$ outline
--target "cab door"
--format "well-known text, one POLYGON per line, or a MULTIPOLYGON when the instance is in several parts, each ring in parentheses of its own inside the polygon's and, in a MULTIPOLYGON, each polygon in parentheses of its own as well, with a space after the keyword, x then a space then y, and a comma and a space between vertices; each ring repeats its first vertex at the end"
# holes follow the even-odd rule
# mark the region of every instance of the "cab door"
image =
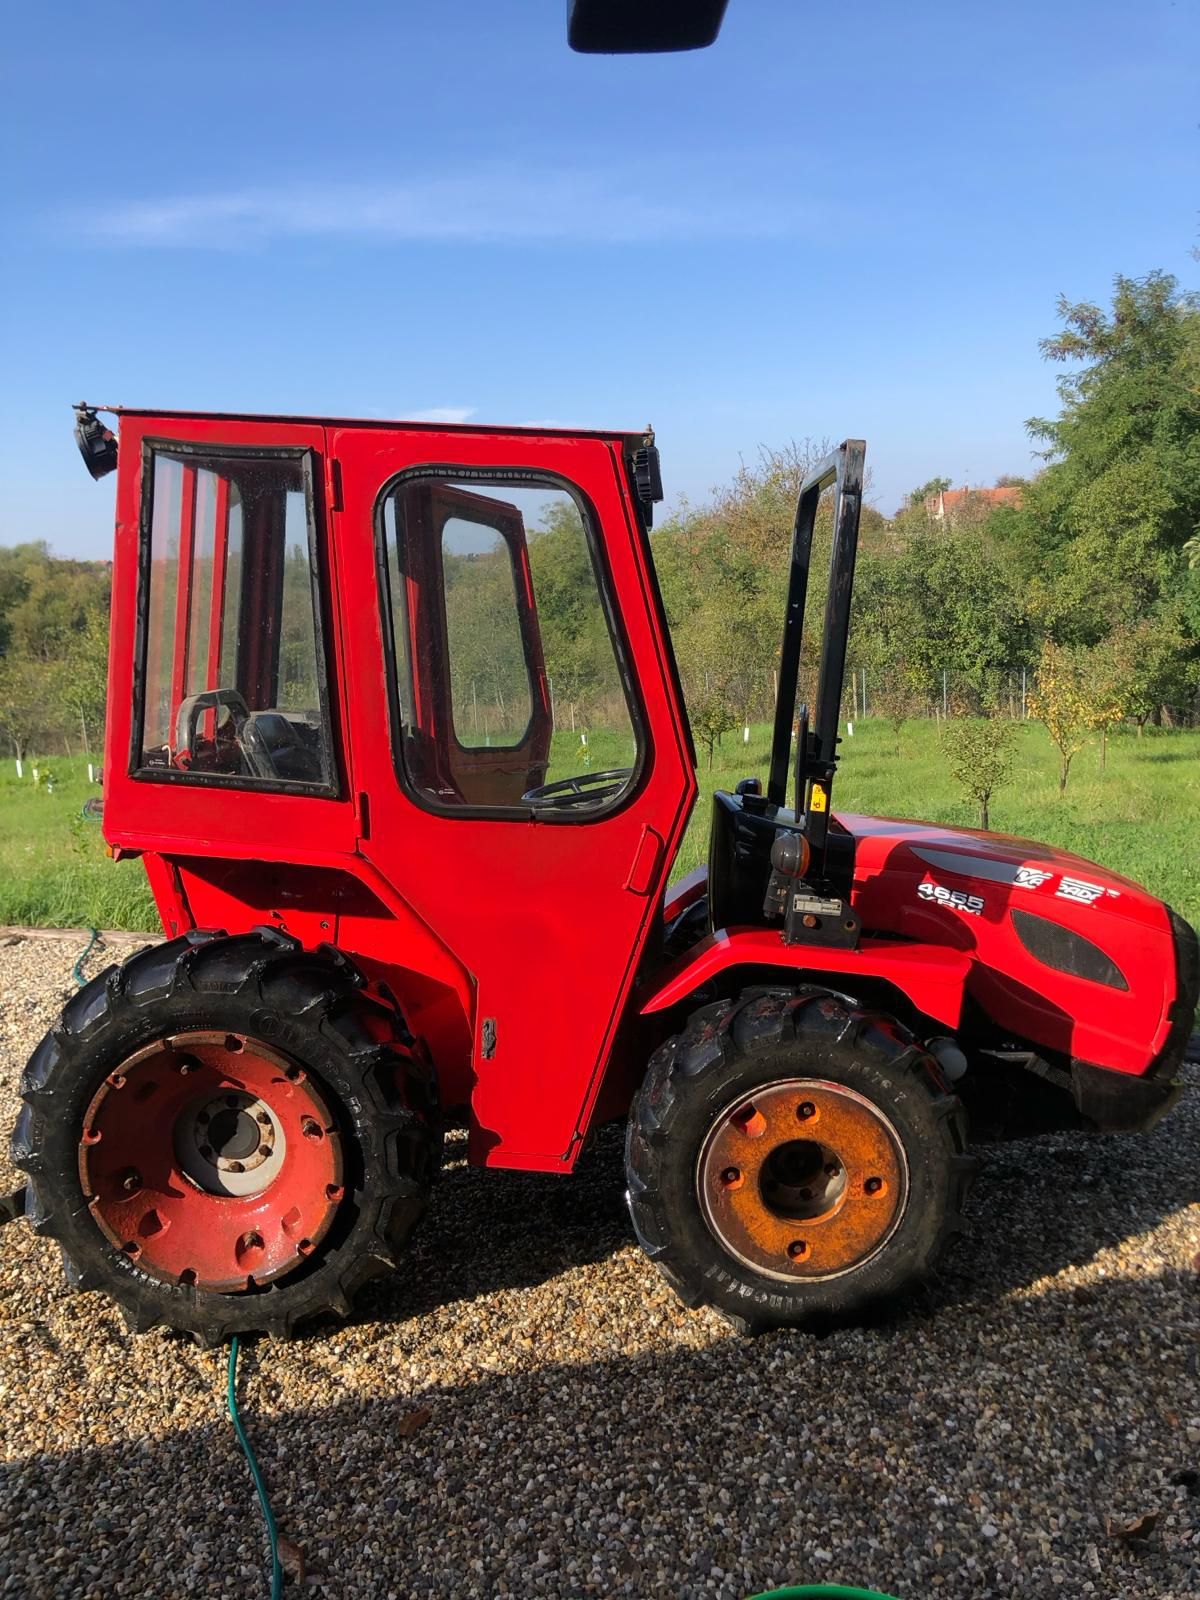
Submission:
POLYGON ((336 534, 346 585, 361 595, 367 575, 375 577, 379 607, 347 629, 349 709, 357 782, 368 792, 361 852, 470 973, 475 994, 468 1081, 473 1162, 560 1171, 573 1165, 673 855, 695 795, 695 781, 642 536, 628 499, 619 439, 347 427, 330 438, 343 489, 336 534))

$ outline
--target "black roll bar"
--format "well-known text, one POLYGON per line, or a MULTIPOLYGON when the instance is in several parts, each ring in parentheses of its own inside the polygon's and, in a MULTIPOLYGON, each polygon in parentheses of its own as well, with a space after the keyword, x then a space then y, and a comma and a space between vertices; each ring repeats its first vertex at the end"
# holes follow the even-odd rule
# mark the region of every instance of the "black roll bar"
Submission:
POLYGON ((811 559, 812 538, 821 494, 831 483, 835 486, 830 574, 825 613, 815 711, 805 749, 797 749, 795 809, 806 814, 808 838, 815 852, 824 846, 829 814, 829 795, 837 760, 837 744, 865 467, 865 441, 849 438, 806 476, 799 493, 792 534, 789 578, 767 796, 770 805, 785 806, 793 724, 795 719, 805 607, 811 559), (820 793, 814 806, 813 784, 819 785, 820 793))

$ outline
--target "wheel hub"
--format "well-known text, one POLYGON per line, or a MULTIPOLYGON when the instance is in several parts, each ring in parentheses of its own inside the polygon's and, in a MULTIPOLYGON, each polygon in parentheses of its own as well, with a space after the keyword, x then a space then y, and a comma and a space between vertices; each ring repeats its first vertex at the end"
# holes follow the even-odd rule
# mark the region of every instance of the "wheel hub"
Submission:
POLYGON ((200 1102, 192 1115, 182 1115, 176 1126, 177 1155, 185 1174, 210 1194, 253 1194, 261 1191, 278 1175, 286 1155, 286 1133, 266 1102, 242 1090, 232 1090, 200 1102))
POLYGON ((731 1255, 760 1274, 785 1281, 829 1279, 862 1265, 881 1248, 900 1221, 907 1197, 908 1173, 902 1146, 893 1124, 875 1104, 845 1086, 825 1080, 792 1079, 764 1086, 730 1104, 716 1119, 703 1145, 697 1168, 697 1191, 702 1213, 715 1238, 731 1255))
POLYGON ((80 1178, 91 1212, 102 1232, 150 1277, 213 1292, 238 1292, 279 1278, 311 1255, 329 1227, 344 1196, 340 1137, 327 1104, 299 1065, 262 1042, 241 1034, 194 1032, 170 1036, 141 1048, 104 1080, 85 1113, 78 1149, 80 1178))

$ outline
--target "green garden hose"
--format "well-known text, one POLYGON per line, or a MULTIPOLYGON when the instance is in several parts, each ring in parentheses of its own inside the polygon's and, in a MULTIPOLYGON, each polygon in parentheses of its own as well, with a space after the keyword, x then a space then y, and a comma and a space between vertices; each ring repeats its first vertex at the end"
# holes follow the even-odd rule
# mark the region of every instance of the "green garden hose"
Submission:
POLYGON ((259 1465, 242 1423, 238 1408, 236 1388, 237 1362, 239 1346, 238 1336, 234 1335, 231 1340, 227 1373, 227 1397, 230 1416, 241 1447, 247 1459, 260 1504, 269 1542, 271 1561, 271 1600, 281 1600, 283 1584, 283 1571, 279 1555, 278 1530, 259 1465))
POLYGON ((751 1600, 818 1600, 822 1596, 827 1600, 869 1600, 895 1600, 878 1591, 839 1585, 803 1585, 782 1588, 764 1592, 751 1598, 751 1600))
POLYGON ((72 968, 72 975, 78 986, 82 988, 87 981, 83 975, 82 967, 99 939, 99 930, 92 926, 89 930, 89 940, 83 951, 72 968))

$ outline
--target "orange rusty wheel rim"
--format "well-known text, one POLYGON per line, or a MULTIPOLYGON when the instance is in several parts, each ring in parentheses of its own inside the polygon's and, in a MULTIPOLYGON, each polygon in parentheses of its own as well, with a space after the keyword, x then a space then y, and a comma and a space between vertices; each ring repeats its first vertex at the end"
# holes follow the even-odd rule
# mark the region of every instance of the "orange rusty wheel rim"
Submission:
POLYGON ((302 1067, 274 1049, 241 1033, 193 1031, 162 1038, 136 1051, 103 1081, 85 1112, 78 1145, 79 1176, 91 1214, 104 1235, 153 1279, 212 1292, 235 1293, 275 1281, 311 1256, 329 1228, 344 1197, 341 1139, 329 1107, 302 1067))
POLYGON ((716 1119, 704 1142, 697 1168, 698 1199, 708 1227, 725 1250, 758 1273, 784 1281, 809 1281, 839 1276, 863 1265, 882 1248, 901 1220, 908 1192, 907 1164, 897 1131, 881 1109, 852 1089, 826 1080, 790 1079, 762 1086, 732 1102, 716 1119))

